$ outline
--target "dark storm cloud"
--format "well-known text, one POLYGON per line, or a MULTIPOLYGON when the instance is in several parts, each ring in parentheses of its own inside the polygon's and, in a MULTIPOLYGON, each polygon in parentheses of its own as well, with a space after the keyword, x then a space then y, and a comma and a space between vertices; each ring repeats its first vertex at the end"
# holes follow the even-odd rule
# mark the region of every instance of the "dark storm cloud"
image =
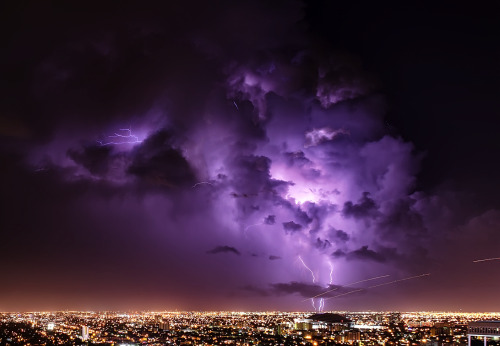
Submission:
POLYGON ((253 285, 246 285, 242 287, 241 286, 241 290, 250 294, 253 296, 257 296, 266 297, 270 295, 270 291, 263 288, 257 287, 253 285))
POLYGON ((78 164, 86 168, 91 174, 99 176, 104 176, 108 173, 111 160, 112 147, 108 146, 102 146, 94 145, 92 146, 86 146, 80 150, 72 149, 68 149, 68 156, 74 161, 78 164))
POLYGON ((217 246, 206 252, 209 254, 230 253, 232 253, 237 255, 241 255, 241 254, 236 248, 224 245, 225 246, 217 246))
POLYGON ((285 158, 286 158, 289 165, 291 166, 295 165, 299 166, 303 166, 311 162, 310 160, 305 157, 305 155, 303 151, 298 151, 296 152, 288 152, 284 153, 285 158))
POLYGON ((339 249, 336 250, 336 251, 332 253, 332 256, 336 258, 338 258, 345 257, 346 255, 346 254, 343 250, 339 249))
POLYGON ((236 157, 232 163, 233 171, 233 185, 239 190, 246 193, 257 194, 263 189, 270 188, 270 178, 269 169, 271 161, 268 157, 262 156, 256 156, 246 155, 236 157))
POLYGON ((350 239, 349 234, 345 232, 342 230, 331 229, 330 232, 330 239, 334 241, 335 242, 346 242, 350 239))
POLYGON ((357 260, 369 260, 377 262, 383 262, 387 261, 385 256, 370 249, 368 249, 368 246, 362 246, 362 247, 347 254, 346 256, 348 259, 357 260))
MULTIPOLYGON (((496 256, 498 210, 484 210, 485 202, 471 207, 472 194, 459 194, 453 184, 422 192, 419 180, 436 172, 419 171, 424 148, 431 159, 446 161, 449 156, 440 143, 462 123, 459 117, 450 122, 448 109, 424 106, 407 117, 408 106, 394 108, 393 100, 403 93, 409 68, 387 74, 403 80, 386 99, 362 67, 375 71, 374 65, 338 51, 332 44, 350 42, 349 32, 364 30, 372 22, 365 16, 333 39, 318 37, 316 18, 309 12, 322 2, 274 1, 224 1, 213 3, 187 0, 183 4, 155 1, 142 4, 127 1, 118 7, 93 1, 60 5, 26 1, 0 12, 0 33, 6 53, 0 56, 0 161, 1 213, 0 270, 13 280, 0 288, 0 297, 22 303, 28 294, 18 293, 22 285, 33 298, 44 292, 62 297, 81 285, 81 297, 89 289, 106 301, 97 291, 111 292, 128 287, 125 281, 139 272, 150 278, 143 288, 134 286, 120 297, 124 302, 149 292, 193 302, 192 309, 206 307, 219 309, 228 298, 226 292, 241 286, 258 297, 299 294, 305 298, 321 292, 334 280, 351 283, 351 278, 381 267, 389 273, 411 272, 431 268, 445 272, 462 263, 457 254, 496 256), (387 126, 387 119, 400 116, 409 121, 422 121, 434 134, 439 146, 430 147, 396 131, 402 123, 387 126), (121 136, 134 133, 133 142, 104 145, 118 131, 121 136), (446 124, 443 131, 434 129, 435 122, 446 124), (68 275, 64 289, 55 285, 68 275), (199 299, 200 281, 206 294, 199 299), (222 254, 237 255, 231 262, 222 254), (429 109, 433 115, 430 124, 426 115, 429 109)), ((471 141, 460 141, 477 159, 463 170, 491 172, 482 154, 493 136, 483 136, 480 149, 471 141)), ((349 21, 341 11, 325 11, 327 31, 349 21)), ((387 48, 400 46, 386 40, 387 45, 375 45, 366 54, 383 58, 387 48)), ((416 100, 441 98, 419 94, 436 92, 433 88, 417 87, 411 95, 416 100)), ((418 58, 434 55, 408 43, 404 46, 418 58)), ((484 114, 488 107, 471 104, 466 114, 484 114)), ((406 64, 409 56, 399 56, 384 63, 406 64)), ((490 180, 483 180, 487 190, 495 190, 490 180)), ((445 163, 435 171, 446 177, 445 163)), ((462 153, 450 141, 453 155, 462 153)), ((461 277, 452 282, 469 287, 461 277)), ((387 32, 376 39, 394 39, 387 32)), ((453 82, 449 100, 456 100, 453 82)), ((460 140, 472 133, 467 126, 460 140)), ((438 46, 451 40, 440 36, 438 46)), ((402 23, 388 26, 390 33, 402 23)), ((411 42, 412 33, 401 42, 411 42)), ((425 138, 427 131, 416 131, 425 138)), ((386 26, 376 24, 375 31, 386 26)))
POLYGON ((276 221, 276 216, 274 215, 267 215, 269 216, 265 217, 264 222, 266 225, 274 225, 276 221))
POLYGON ((271 288, 268 292, 273 295, 296 294, 300 295, 303 298, 310 298, 321 294, 321 298, 327 298, 332 297, 360 289, 355 287, 344 287, 340 285, 330 285, 326 288, 317 285, 311 284, 307 284, 299 282, 291 281, 293 282, 270 284, 271 288))
POLYGON ((324 108, 328 107, 341 101, 346 100, 353 99, 366 94, 375 87, 374 81, 369 82, 366 74, 361 75, 360 61, 350 56, 337 54, 327 61, 323 61, 320 67, 317 96, 324 108))
POLYGON ((332 253, 332 257, 339 258, 345 257, 348 260, 373 261, 376 262, 383 263, 387 261, 392 261, 403 260, 402 256, 400 256, 395 248, 380 247, 377 251, 370 249, 366 245, 354 250, 347 253, 339 249, 332 253))
POLYGON ((392 208, 385 213, 379 221, 379 231, 386 236, 390 237, 391 236, 401 234, 400 230, 404 229, 406 234, 413 236, 426 236, 427 230, 423 219, 423 215, 413 208, 416 202, 414 199, 406 199, 404 200, 400 200, 393 204, 392 208))
POLYGON ((375 216, 377 211, 377 206, 374 200, 370 198, 370 192, 363 192, 362 198, 355 204, 350 201, 346 202, 343 207, 342 212, 345 217, 364 218, 371 217, 375 216))
POLYGON ((138 146, 132 153, 132 161, 128 169, 129 173, 151 183, 170 187, 189 186, 195 183, 196 179, 193 171, 189 163, 183 156, 181 152, 173 147, 171 141, 171 135, 166 131, 159 131, 138 146))
POLYGON ((327 217, 336 210, 336 206, 329 204, 306 203, 304 207, 305 211, 307 215, 307 218, 302 220, 304 223, 309 224, 310 230, 311 233, 315 233, 321 230, 327 217))
POLYGON ((102 5, 94 0, 69 7, 56 7, 45 4, 29 4, 5 11, 3 23, 12 27, 8 35, 9 53, 2 56, 2 66, 10 66, 1 86, 8 101, 3 103, 4 116, 16 118, 36 136, 49 134, 63 122, 91 126, 98 124, 105 126, 109 121, 140 114, 151 108, 152 104, 164 104, 166 91, 171 99, 175 99, 174 108, 185 113, 175 119, 184 124, 192 118, 191 112, 199 108, 193 99, 202 100, 206 95, 203 88, 223 66, 217 60, 229 61, 237 56, 247 56, 256 50, 274 47, 281 43, 280 39, 302 15, 300 2, 287 3, 287 12, 282 11, 284 3, 267 4, 245 1, 235 6, 229 2, 208 5, 195 0, 184 5, 153 1, 147 5, 130 2, 119 7, 102 5), (279 20, 265 20, 256 26, 254 21, 268 16, 279 20), (17 23, 25 23, 23 30, 17 29, 17 23), (33 10, 41 17, 31 18, 33 10), (88 12, 89 18, 81 15, 88 12), (71 118, 64 117, 71 112, 71 118), (42 21, 38 18, 51 18, 42 21))
POLYGON ((303 226, 292 221, 287 221, 289 222, 285 222, 282 224, 285 231, 293 233, 294 232, 296 232, 302 230, 303 226))
POLYGON ((322 239, 318 237, 314 243, 314 245, 317 249, 322 250, 331 247, 332 245, 329 240, 326 239, 322 240, 322 239))
POLYGON ((270 284, 272 293, 276 295, 291 294, 298 294, 304 298, 308 298, 316 295, 321 293, 325 290, 323 288, 317 285, 298 282, 293 281, 288 283, 282 283, 270 284))

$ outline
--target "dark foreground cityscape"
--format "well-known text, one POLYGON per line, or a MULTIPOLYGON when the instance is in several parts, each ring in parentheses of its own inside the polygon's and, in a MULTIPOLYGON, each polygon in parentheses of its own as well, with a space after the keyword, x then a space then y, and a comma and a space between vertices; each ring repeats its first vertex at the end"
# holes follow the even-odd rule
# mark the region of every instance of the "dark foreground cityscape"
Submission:
POLYGON ((0 345, 315 345, 500 345, 500 313, 401 312, 341 312, 317 313, 293 312, 108 312, 59 311, 52 312, 0 313, 0 345))

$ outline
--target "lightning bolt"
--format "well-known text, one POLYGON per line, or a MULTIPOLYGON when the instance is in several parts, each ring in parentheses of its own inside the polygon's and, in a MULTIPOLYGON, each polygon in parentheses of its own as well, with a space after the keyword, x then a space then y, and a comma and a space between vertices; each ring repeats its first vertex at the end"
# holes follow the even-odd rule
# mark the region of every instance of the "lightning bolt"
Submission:
MULTIPOLYGON (((327 288, 331 286, 333 282, 333 267, 332 263, 328 261, 328 264, 330 268, 329 277, 329 282, 326 287, 328 287, 327 288)), ((320 301, 318 311, 320 312, 324 310, 325 302, 323 298, 320 298, 320 301)), ((322 295, 322 293, 311 298, 312 299, 313 299, 322 295)))
MULTIPOLYGON (((303 260, 300 255, 298 257, 304 267, 311 273, 312 277, 313 284, 314 283, 316 282, 316 279, 313 271, 307 266, 303 260)), ((316 310, 315 304, 314 302, 314 298, 311 298, 311 303, 314 309, 315 312, 316 310)))
POLYGON ((118 130, 122 133, 116 132, 112 135, 108 136, 108 138, 112 138, 113 139, 107 141, 101 140, 96 141, 102 146, 113 145, 125 144, 129 144, 142 143, 142 140, 139 140, 138 136, 132 134, 132 132, 131 128, 126 128, 124 129, 120 129, 118 130))
POLYGON ((330 270, 329 276, 330 278, 329 285, 332 285, 333 279, 333 266, 331 262, 329 262, 330 270))
POLYGON ((313 282, 314 284, 316 281, 316 279, 314 273, 305 263, 301 257, 302 256, 298 256, 299 259, 302 263, 305 268, 311 273, 313 282))
POLYGON ((323 311, 324 305, 324 300, 322 297, 320 300, 320 304, 318 310, 319 312, 323 311))

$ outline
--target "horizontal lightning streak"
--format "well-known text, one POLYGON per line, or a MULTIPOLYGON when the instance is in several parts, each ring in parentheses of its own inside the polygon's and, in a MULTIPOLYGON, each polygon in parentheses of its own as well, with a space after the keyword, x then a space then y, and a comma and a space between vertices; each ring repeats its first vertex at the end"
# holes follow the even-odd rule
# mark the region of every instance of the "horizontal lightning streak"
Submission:
POLYGON ((404 281, 409 280, 426 276, 428 276, 431 274, 429 273, 425 273, 427 274, 423 274, 406 278, 392 281, 390 282, 380 284, 368 287, 366 288, 373 288, 387 285, 395 283, 404 281))
POLYGON ((364 289, 356 289, 358 290, 354 290, 346 293, 341 294, 331 297, 325 298, 325 300, 326 300, 339 297, 347 295, 358 292, 366 290, 364 289))
POLYGON ((431 273, 425 273, 427 274, 423 274, 406 278, 396 280, 368 287, 352 291, 342 294, 331 297, 325 298, 325 300, 343 296, 354 293, 370 289, 370 288, 374 288, 383 286, 400 282, 404 281, 418 278, 431 275, 429 274, 431 273))
POLYGON ((123 140, 117 141, 112 140, 105 142, 100 140, 96 141, 102 146, 113 145, 125 144, 129 144, 142 143, 142 140, 139 140, 138 136, 132 134, 132 130, 129 128, 127 129, 119 129, 119 131, 123 131, 127 134, 121 134, 116 132, 112 135, 108 136, 108 138, 120 138, 123 140))
MULTIPOLYGON (((358 281, 342 286, 341 287, 348 287, 357 284, 373 280, 389 277, 391 275, 382 275, 384 276, 379 276, 371 278, 358 281)), ((331 292, 338 290, 340 287, 339 287, 332 289, 319 294, 313 297, 302 300, 305 301, 307 301, 305 300, 316 298, 328 293, 331 292)))
POLYGON ((488 261, 500 260, 500 257, 496 257, 498 258, 490 258, 482 259, 474 260, 471 262, 476 263, 488 261))

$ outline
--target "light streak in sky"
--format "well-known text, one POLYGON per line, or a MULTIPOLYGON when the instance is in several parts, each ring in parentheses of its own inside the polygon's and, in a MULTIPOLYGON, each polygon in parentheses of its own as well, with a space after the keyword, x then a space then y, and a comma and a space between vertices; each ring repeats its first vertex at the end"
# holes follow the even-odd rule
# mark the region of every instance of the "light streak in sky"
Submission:
POLYGON ((239 108, 235 101, 233 101, 233 103, 237 110, 239 111, 239 108))
POLYGON ((203 184, 207 184, 213 186, 214 186, 214 184, 208 181, 201 181, 203 182, 199 182, 193 185, 192 188, 194 188, 198 186, 203 184))
POLYGON ((426 276, 430 276, 430 273, 425 273, 427 274, 423 274, 406 278, 402 279, 395 280, 390 282, 379 284, 372 286, 366 288, 373 288, 387 285, 395 283, 404 281, 418 278, 426 276))
POLYGON ((311 273, 313 282, 314 284, 316 281, 316 279, 314 273, 305 263, 301 257, 302 256, 298 256, 299 259, 302 263, 305 268, 311 273))
POLYGON ((355 290, 341 294, 331 297, 325 298, 326 300, 339 297, 347 295, 358 292, 366 290, 367 289, 358 289, 356 290, 355 290))
POLYGON ((112 139, 108 141, 100 140, 96 141, 102 146, 111 145, 128 144, 131 144, 142 143, 142 140, 139 140, 138 136, 132 134, 132 132, 131 128, 121 129, 118 130, 123 132, 121 133, 115 132, 114 135, 111 135, 107 137, 112 139))
POLYGON ((496 257, 498 258, 489 258, 483 259, 473 260, 473 263, 476 263, 489 261, 500 260, 500 257, 496 257))
POLYGON ((333 266, 331 262, 329 262, 330 269, 329 278, 330 278, 329 285, 332 285, 333 279, 333 266))
POLYGON ((357 284, 383 278, 391 276, 389 275, 382 275, 384 276, 379 276, 371 278, 358 281, 332 289, 319 294, 313 297, 305 299, 304 301, 322 296, 323 295, 337 290, 342 287, 348 287, 357 284))
POLYGON ((355 290, 341 294, 331 297, 325 298, 325 300, 326 300, 343 296, 362 291, 367 290, 371 288, 374 288, 392 284, 408 280, 419 278, 430 275, 430 273, 425 273, 427 274, 423 274, 406 278, 396 280, 380 284, 375 285, 360 289, 355 290))

